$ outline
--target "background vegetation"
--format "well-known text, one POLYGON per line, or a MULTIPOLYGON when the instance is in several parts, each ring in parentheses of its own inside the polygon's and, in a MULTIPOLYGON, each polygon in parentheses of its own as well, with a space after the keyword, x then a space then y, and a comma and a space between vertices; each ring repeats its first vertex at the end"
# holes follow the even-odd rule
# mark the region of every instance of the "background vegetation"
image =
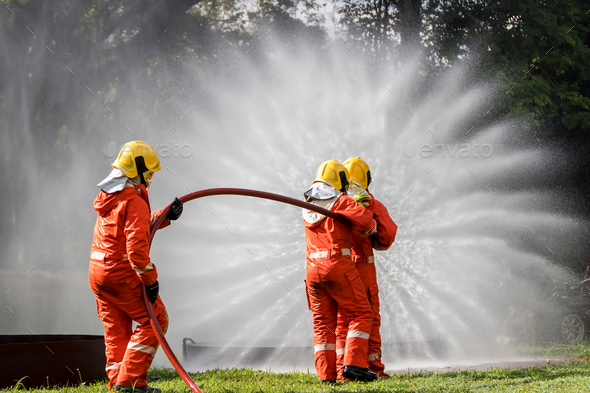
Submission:
MULTIPOLYGON (((589 4, 581 0, 552 1, 514 0, 345 0, 341 2, 274 0, 182 0, 171 2, 163 0, 57 0, 53 1, 3 0, 0 9, 0 69, 1 162, 0 182, 11 187, 0 187, 0 213, 0 247, 13 255, 2 263, 2 269, 15 268, 19 259, 31 259, 22 237, 26 230, 23 209, 34 186, 26 182, 9 182, 17 169, 22 177, 58 172, 72 165, 73 153, 83 140, 86 145, 97 140, 97 132, 128 127, 115 113, 134 113, 144 122, 134 127, 162 128, 170 123, 171 109, 193 92, 211 88, 203 83, 222 65, 260 43, 274 26, 281 41, 293 51, 325 51, 341 42, 383 72, 393 72, 420 52, 415 75, 425 87, 433 83, 443 70, 468 62, 474 80, 499 84, 504 94, 498 94, 490 112, 478 114, 476 121, 490 124, 501 118, 517 116, 525 132, 515 135, 513 143, 553 143, 569 150, 579 163, 569 178, 560 179, 558 186, 580 196, 588 195, 590 104, 589 4), (181 72, 189 66, 200 70, 197 78, 184 79, 181 72)), ((253 54, 253 60, 263 71, 265 62, 264 50, 253 54)), ((406 92, 408 101, 421 99, 423 89, 406 92)), ((573 213, 589 214, 588 206, 574 206, 573 213)), ((575 270, 584 269, 585 263, 571 262, 575 270)))
MULTIPOLYGON (((78 0, 0 0, 0 168, 0 247, 3 251, 0 270, 16 270, 21 261, 32 261, 38 258, 29 245, 39 239, 31 234, 28 206, 32 194, 39 193, 34 182, 18 180, 48 177, 76 165, 74 158, 81 144, 100 146, 100 133, 119 130, 142 128, 163 129, 170 124, 176 107, 199 91, 204 98, 213 76, 226 72, 226 65, 255 46, 261 47, 271 28, 292 53, 330 51, 337 43, 366 58, 369 68, 392 73, 411 61, 416 63, 414 76, 419 82, 414 90, 405 92, 408 102, 419 100, 443 72, 454 67, 469 66, 470 76, 464 84, 491 82, 502 87, 489 112, 475 114, 475 122, 486 125, 508 117, 520 122, 520 130, 509 143, 529 146, 554 144, 567 151, 577 164, 569 176, 552 181, 550 186, 587 199, 590 195, 590 64, 590 5, 584 0, 494 0, 344 0, 339 2, 274 0, 78 0), (138 124, 125 124, 119 113, 132 113, 138 124), (184 78, 186 68, 199 70, 189 78, 184 78)), ((555 365, 543 370, 422 374, 364 385, 340 385, 335 390, 447 391, 452 390, 573 391, 588 387, 588 365, 581 363, 567 369, 555 365)), ((270 374, 247 370, 215 371, 194 376, 209 391, 322 391, 334 388, 317 384, 313 376, 305 374, 270 374)), ((163 371, 156 372, 163 377, 157 384, 184 392, 182 383, 163 371)), ((253 51, 251 60, 263 73, 267 60, 265 51, 253 51)), ((571 214, 590 216, 590 203, 569 207, 571 214)), ((577 272, 583 271, 588 261, 557 261, 577 272)), ((76 388, 72 391, 106 391, 106 384, 76 388)), ((46 211, 49 229, 60 218, 46 211)), ((58 262, 45 265, 47 270, 61 268, 58 262)), ((194 105, 209 105, 204 100, 194 105)), ((86 269, 86 260, 78 269, 86 269)), ((30 269, 30 262, 20 268, 30 269)))

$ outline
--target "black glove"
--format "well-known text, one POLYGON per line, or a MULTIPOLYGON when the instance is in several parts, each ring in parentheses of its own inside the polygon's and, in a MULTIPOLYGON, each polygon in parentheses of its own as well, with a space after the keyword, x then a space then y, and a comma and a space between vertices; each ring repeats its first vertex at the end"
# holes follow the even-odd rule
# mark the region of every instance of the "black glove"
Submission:
POLYGON ((154 283, 146 287, 147 294, 149 299, 152 304, 155 303, 158 297, 159 289, 159 284, 157 280, 154 283))
POLYGON ((177 220, 181 215, 183 211, 183 203, 176 197, 172 203, 170 212, 169 213, 166 217, 169 223, 171 222, 169 221, 177 220))

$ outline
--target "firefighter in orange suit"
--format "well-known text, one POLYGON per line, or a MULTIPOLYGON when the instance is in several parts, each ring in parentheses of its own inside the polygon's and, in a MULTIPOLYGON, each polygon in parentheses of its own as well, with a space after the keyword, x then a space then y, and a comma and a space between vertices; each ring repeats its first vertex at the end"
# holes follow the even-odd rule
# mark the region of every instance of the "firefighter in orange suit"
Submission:
POLYGON ((371 381, 377 379, 377 375, 368 369, 368 340, 370 336, 373 316, 362 282, 351 258, 351 238, 353 230, 361 236, 369 236, 376 231, 376 223, 371 212, 346 195, 346 191, 350 182, 348 172, 341 162, 330 160, 320 164, 314 184, 303 194, 306 201, 335 212, 348 219, 353 225, 352 231, 350 226, 334 219, 310 210, 303 210, 303 221, 305 229, 307 262, 306 285, 309 306, 313 317, 315 366, 320 380, 333 383, 337 378, 336 359, 336 336, 337 316, 339 311, 349 319, 349 327, 346 339, 343 374, 348 378, 361 381, 371 381))
MULTIPOLYGON (((98 316, 102 318, 105 330, 106 368, 110 388, 119 391, 160 393, 159 389, 147 386, 147 372, 157 350, 158 343, 142 298, 141 284, 145 285, 161 328, 166 331, 168 324, 167 312, 161 299, 158 295, 159 289, 157 271, 149 256, 150 223, 160 212, 151 213, 147 191, 154 173, 161 169, 157 153, 149 144, 138 140, 125 144, 114 163, 112 172, 98 186, 102 188, 93 205, 98 214, 91 251, 89 269, 89 281, 96 298, 98 316), (136 330, 132 331, 132 321, 139 323, 136 330)), ((161 228, 169 225, 171 220, 177 219, 182 214, 182 202, 176 198, 171 210, 161 228)))
MULTIPOLYGON (((380 330, 381 320, 379 308, 379 294, 374 259, 373 250, 387 250, 395 239, 397 228, 384 205, 374 198, 368 189, 372 179, 368 164, 358 156, 345 160, 344 165, 350 173, 351 183, 348 193, 357 202, 373 213, 373 217, 377 223, 377 231, 369 237, 363 237, 353 231, 352 238, 352 259, 364 285, 373 313, 372 329, 369 341, 368 361, 370 370, 383 378, 389 377, 381 360, 381 341, 380 330)), ((343 367, 345 360, 346 333, 350 329, 348 318, 341 312, 338 317, 337 338, 337 346, 338 380, 346 379, 343 375, 343 367)))

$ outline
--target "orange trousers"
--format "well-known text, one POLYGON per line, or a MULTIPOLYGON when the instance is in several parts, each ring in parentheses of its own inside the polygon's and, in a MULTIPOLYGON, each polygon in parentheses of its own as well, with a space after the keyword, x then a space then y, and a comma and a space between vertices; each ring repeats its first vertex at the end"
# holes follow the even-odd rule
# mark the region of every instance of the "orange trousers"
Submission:
MULTIPOLYGON (((372 309, 373 315, 372 327, 369 340, 368 359, 368 366, 370 370, 379 375, 384 373, 385 367, 381 360, 381 347, 382 343, 380 334, 381 318, 380 314, 379 293, 375 267, 375 263, 366 263, 356 263, 355 266, 366 289, 366 294, 372 309)), ((336 352, 337 354, 337 361, 338 379, 343 380, 342 372, 345 364, 344 359, 347 332, 349 328, 349 319, 339 312, 336 332, 337 338, 336 352)))
MULTIPOLYGON (((90 284, 96 298, 98 315, 102 320, 105 330, 105 349, 107 363, 106 370, 109 381, 109 389, 115 384, 125 386, 147 386, 147 373, 158 347, 157 337, 150 324, 148 313, 142 300, 141 283, 137 275, 131 280, 112 279, 106 275, 101 274, 94 269, 90 269, 90 284), (134 320, 139 324, 133 333, 132 324, 134 320)), ((159 296, 157 300, 153 305, 154 311, 162 330, 166 332, 168 324, 168 317, 164 304, 159 296)))
POLYGON ((314 355, 315 365, 318 376, 321 380, 337 380, 336 357, 336 333, 338 311, 346 316, 349 322, 345 343, 345 349, 343 357, 343 364, 366 368, 368 356, 368 340, 370 336, 373 314, 365 290, 358 273, 350 259, 337 260, 326 258, 307 262, 306 286, 309 304, 313 317, 314 341, 314 355))

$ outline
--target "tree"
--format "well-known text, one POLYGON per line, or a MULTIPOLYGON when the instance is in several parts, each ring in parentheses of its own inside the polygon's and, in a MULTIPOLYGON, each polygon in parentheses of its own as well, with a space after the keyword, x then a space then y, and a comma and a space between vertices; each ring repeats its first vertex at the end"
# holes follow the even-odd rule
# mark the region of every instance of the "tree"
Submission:
POLYGON ((339 22, 344 28, 344 40, 353 43, 356 49, 363 52, 368 58, 374 58, 378 64, 382 64, 393 61, 393 49, 400 39, 400 35, 396 31, 396 22, 399 16, 393 0, 382 0, 376 1, 366 0, 362 1, 350 0, 345 0, 342 5, 338 10, 340 18, 339 22))
MULTIPOLYGON (((32 239, 46 237, 63 219, 51 211, 45 211, 34 202, 44 196, 38 190, 61 174, 70 173, 79 165, 80 151, 85 145, 100 146, 106 135, 120 135, 121 129, 133 138, 137 129, 162 130, 178 118, 178 107, 190 102, 197 104, 209 87, 204 85, 219 64, 225 64, 248 50, 276 24, 282 25, 276 31, 289 38, 295 48, 303 49, 303 41, 315 41, 319 46, 326 35, 318 24, 322 21, 314 10, 319 6, 311 1, 303 11, 308 23, 299 20, 294 9, 296 3, 289 0, 262 0, 254 10, 249 0, 107 0, 56 1, 35 2, 15 0, 1 0, 0 46, 5 54, 0 59, 0 114, 3 120, 0 129, 1 153, 0 182, 12 185, 0 188, 0 220, 6 224, 0 231, 0 243, 7 256, 2 268, 15 268, 21 262, 34 258, 28 245, 32 239), (197 71, 188 76, 184 66, 197 71)), ((70 202, 70 209, 88 206, 77 199, 70 202)), ((265 56, 253 54, 249 57, 262 64, 265 56)), ((86 177, 75 181, 89 182, 86 177)), ((55 183, 46 189, 55 189, 55 183)))
POLYGON ((6 224, 0 231, 0 243, 6 254, 4 268, 15 267, 24 260, 33 258, 27 245, 36 238, 50 231, 61 218, 42 210, 30 201, 43 197, 38 188, 45 180, 72 167, 72 157, 82 138, 93 144, 99 136, 98 128, 108 122, 109 110, 106 106, 112 97, 112 90, 117 82, 134 75, 138 69, 145 68, 158 46, 152 43, 161 41, 169 28, 186 15, 186 11, 200 0, 167 2, 154 0, 141 2, 88 0, 73 2, 62 0, 47 2, 4 1, 1 8, 0 44, 5 54, 0 59, 0 113, 3 118, 0 135, 2 149, 0 181, 11 186, 2 188, 1 195, 0 219, 6 224))
POLYGON ((421 0, 399 0, 398 6, 399 10, 399 17, 400 21, 399 26, 402 48, 409 54, 419 50, 421 42, 420 34, 422 30, 422 19, 421 6, 422 8, 421 0))
POLYGON ((536 133, 551 134, 555 137, 580 138, 590 129, 590 75, 587 70, 590 59, 590 30, 588 26, 587 3, 577 0, 570 0, 565 2, 524 0, 519 2, 501 0, 493 3, 476 1, 430 1, 428 8, 433 27, 433 58, 440 64, 452 65, 467 58, 477 61, 476 72, 480 75, 500 81, 506 93, 498 102, 499 116, 517 116, 526 119, 526 125, 537 129, 536 133), (539 132, 541 126, 546 127, 539 132))

